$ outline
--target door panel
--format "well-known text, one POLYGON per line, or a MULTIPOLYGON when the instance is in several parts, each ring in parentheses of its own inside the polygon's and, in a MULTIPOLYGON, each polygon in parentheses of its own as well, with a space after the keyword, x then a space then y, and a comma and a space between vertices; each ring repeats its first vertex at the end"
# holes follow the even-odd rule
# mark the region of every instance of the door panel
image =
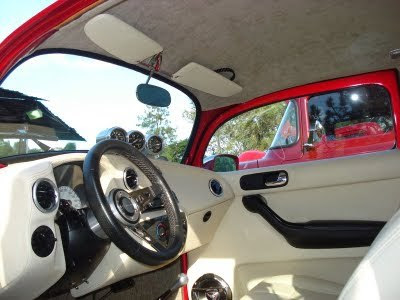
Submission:
MULTIPOLYGON (((400 201, 397 190, 400 185, 400 150, 390 150, 382 152, 315 161, 239 171, 222 174, 234 189, 235 199, 222 221, 213 239, 209 244, 189 254, 189 289, 197 278, 206 273, 214 273, 224 278, 233 290, 235 300, 254 292, 259 293, 259 287, 272 287, 278 282, 277 288, 289 291, 303 291, 304 285, 316 286, 325 282, 327 287, 342 286, 361 257, 365 254, 367 247, 326 249, 304 249, 292 247, 278 231, 259 215, 249 212, 242 203, 243 196, 258 194, 265 198, 270 208, 283 219, 289 222, 302 223, 312 221, 387 221, 399 207, 400 201), (279 188, 256 190, 243 190, 240 186, 240 180, 244 175, 285 170, 289 179, 287 185, 279 188), (288 263, 294 263, 296 267, 288 268, 288 263), (334 259, 334 267, 328 267, 334 259)), ((303 293, 319 293, 311 290, 303 293)))

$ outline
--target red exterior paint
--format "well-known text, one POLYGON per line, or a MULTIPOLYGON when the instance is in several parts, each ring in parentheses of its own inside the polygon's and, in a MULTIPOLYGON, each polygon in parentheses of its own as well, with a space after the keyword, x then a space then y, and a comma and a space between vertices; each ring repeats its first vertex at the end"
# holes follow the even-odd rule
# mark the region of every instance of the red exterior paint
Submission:
POLYGON ((307 105, 308 97, 302 97, 295 100, 298 108, 299 128, 299 137, 298 142, 288 147, 275 149, 270 149, 266 151, 250 150, 239 155, 239 169, 247 169, 261 167, 272 166, 287 163, 301 162, 309 160, 323 159, 379 151, 391 149, 395 143, 395 136, 394 131, 385 133, 377 123, 371 122, 366 122, 342 127, 335 130, 335 136, 339 139, 332 141, 328 141, 324 135, 319 143, 314 143, 315 148, 304 152, 303 145, 308 141, 309 126, 307 105))
POLYGON ((3 168, 4 168, 8 165, 0 164, 0 165, 0 169, 3 168))
POLYGON ((46 38, 58 30, 58 26, 66 22, 67 20, 78 17, 81 13, 85 12, 87 8, 104 2, 103 0, 82 0, 78 1, 74 0, 59 0, 54 3, 30 19, 11 34, 0 44, 0 51, 1 55, 0 64, 0 80, 12 67, 21 58, 33 48, 42 42, 46 38))
MULTIPOLYGON (((307 110, 306 96, 313 94, 327 92, 360 85, 371 84, 378 84, 383 86, 388 90, 391 97, 394 120, 394 128, 396 140, 400 140, 400 125, 398 121, 400 113, 400 104, 397 71, 395 69, 391 70, 380 71, 314 83, 288 89, 259 97, 245 103, 235 105, 226 110, 219 109, 219 113, 215 114, 215 119, 201 119, 201 127, 205 131, 198 131, 192 150, 191 157, 194 159, 188 162, 196 166, 202 166, 203 157, 209 142, 216 129, 228 120, 244 112, 264 105, 273 103, 284 100, 293 99, 300 97, 297 101, 300 113, 300 123, 308 125, 300 126, 300 138, 296 146, 301 147, 306 142, 309 130, 306 114, 307 110)), ((368 151, 365 147, 365 139, 360 138, 357 144, 354 144, 354 139, 338 141, 341 145, 336 147, 342 149, 348 146, 344 143, 352 143, 353 152, 342 152, 341 156, 368 151)), ((391 138, 390 133, 375 140, 375 146, 379 148, 378 144, 382 144, 382 149, 386 147, 391 138)), ((302 161, 311 159, 310 155, 311 151, 306 153, 299 159, 295 161, 302 161)), ((253 161, 247 168, 262 166, 260 159, 258 163, 253 161)), ((326 153, 326 157, 317 157, 322 158, 332 157, 332 150, 331 153, 326 153)), ((208 111, 209 116, 213 114, 213 111, 208 111)), ((294 149, 288 150, 291 147, 287 147, 286 152, 294 149)), ((396 148, 400 148, 399 143, 396 148)))

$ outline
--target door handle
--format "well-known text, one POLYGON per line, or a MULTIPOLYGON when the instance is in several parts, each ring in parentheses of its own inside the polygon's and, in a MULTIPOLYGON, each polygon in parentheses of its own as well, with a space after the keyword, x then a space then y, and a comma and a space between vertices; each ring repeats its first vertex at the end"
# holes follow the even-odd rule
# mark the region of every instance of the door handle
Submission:
POLYGON ((265 186, 268 187, 277 187, 286 185, 286 184, 288 180, 287 173, 285 172, 279 172, 278 176, 274 179, 269 178, 265 180, 265 186))

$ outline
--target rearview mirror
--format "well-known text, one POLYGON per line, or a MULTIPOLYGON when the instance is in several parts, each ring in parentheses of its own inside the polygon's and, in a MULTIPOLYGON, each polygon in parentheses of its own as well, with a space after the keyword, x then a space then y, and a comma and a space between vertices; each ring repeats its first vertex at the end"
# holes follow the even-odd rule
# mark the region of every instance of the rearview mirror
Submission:
POLYGON ((144 104, 152 106, 161 107, 167 107, 169 106, 171 102, 171 98, 170 93, 166 90, 160 87, 148 84, 140 84, 137 86, 136 93, 137 99, 144 104))
POLYGON ((211 170, 217 172, 229 172, 238 170, 239 166, 239 160, 237 156, 228 154, 220 154, 222 155, 217 155, 211 156, 205 159, 203 163, 203 168, 211 170))

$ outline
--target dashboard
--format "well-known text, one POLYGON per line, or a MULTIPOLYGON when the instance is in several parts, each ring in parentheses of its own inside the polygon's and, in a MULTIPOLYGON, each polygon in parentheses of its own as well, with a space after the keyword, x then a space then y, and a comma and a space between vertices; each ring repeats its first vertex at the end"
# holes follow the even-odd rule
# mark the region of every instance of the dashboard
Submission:
MULTIPOLYGON (((124 253, 106 237, 100 237, 90 222, 92 215, 86 196, 82 168, 86 153, 69 153, 27 162, 12 164, 0 170, 0 179, 4 187, 0 203, 2 238, 0 245, 0 263, 4 272, 1 280, 0 297, 16 296, 20 298, 28 298, 56 288, 70 289, 71 294, 76 298, 128 277, 148 272, 163 266, 151 267, 137 262, 124 253), (40 197, 34 201, 35 187, 45 189, 54 189, 54 204, 49 204, 40 197), (36 235, 47 239, 34 243, 36 235), (63 281, 68 283, 61 287, 57 285, 63 281), (47 209, 38 209, 43 204, 47 209)), ((161 172, 179 201, 179 207, 185 215, 187 232, 185 244, 182 253, 191 251, 206 244, 212 239, 217 227, 230 205, 234 196, 232 189, 220 175, 211 171, 156 159, 150 159, 161 172), (223 194, 216 196, 210 191, 211 180, 217 180, 223 188, 223 194), (212 217, 206 220, 205 214, 212 217)), ((101 181, 105 194, 116 187, 128 190, 135 185, 146 189, 146 180, 133 164, 122 157, 109 154, 101 164, 101 181), (136 174, 137 178, 131 178, 136 174)), ((162 203, 155 198, 152 205, 148 206, 145 227, 162 242, 166 242, 162 203)))

